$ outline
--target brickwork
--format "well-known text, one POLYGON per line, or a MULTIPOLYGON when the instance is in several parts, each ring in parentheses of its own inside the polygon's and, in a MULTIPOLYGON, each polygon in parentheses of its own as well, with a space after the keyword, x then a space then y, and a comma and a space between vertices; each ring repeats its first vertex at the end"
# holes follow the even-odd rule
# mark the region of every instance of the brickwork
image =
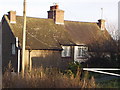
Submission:
POLYGON ((101 19, 99 20, 98 21, 98 26, 99 26, 101 30, 105 30, 105 20, 101 19))
POLYGON ((64 24, 64 11, 59 9, 58 6, 59 5, 53 5, 55 6, 51 6, 49 11, 48 12, 48 17, 49 19, 53 19, 56 25, 57 24, 64 24))
POLYGON ((16 11, 10 11, 8 12, 10 23, 16 23, 16 11))

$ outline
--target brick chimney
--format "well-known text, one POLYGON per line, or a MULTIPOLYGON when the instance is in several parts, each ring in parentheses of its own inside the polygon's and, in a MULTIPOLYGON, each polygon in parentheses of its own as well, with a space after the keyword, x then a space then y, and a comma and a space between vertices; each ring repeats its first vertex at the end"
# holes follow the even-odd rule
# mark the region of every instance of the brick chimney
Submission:
POLYGON ((8 18, 9 16, 10 23, 16 23, 16 11, 9 11, 8 14, 8 18))
POLYGON ((48 12, 48 17, 49 19, 53 19, 56 25, 57 24, 64 24, 64 11, 59 9, 59 7, 56 3, 56 5, 50 6, 50 10, 48 12))
POLYGON ((98 26, 99 26, 101 30, 105 30, 105 20, 101 19, 99 19, 98 22, 98 26))

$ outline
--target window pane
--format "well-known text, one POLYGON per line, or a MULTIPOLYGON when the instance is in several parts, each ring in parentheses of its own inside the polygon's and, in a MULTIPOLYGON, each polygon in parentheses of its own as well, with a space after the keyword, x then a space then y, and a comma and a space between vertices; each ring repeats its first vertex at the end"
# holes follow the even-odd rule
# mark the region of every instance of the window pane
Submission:
POLYGON ((12 53, 14 56, 15 52, 15 44, 12 44, 12 53))
POLYGON ((67 52, 66 56, 70 56, 70 46, 67 46, 67 52))
POLYGON ((62 51, 62 57, 70 57, 70 46, 62 46, 63 50, 62 51))
POLYGON ((81 48, 78 48, 78 56, 82 55, 81 54, 81 48))

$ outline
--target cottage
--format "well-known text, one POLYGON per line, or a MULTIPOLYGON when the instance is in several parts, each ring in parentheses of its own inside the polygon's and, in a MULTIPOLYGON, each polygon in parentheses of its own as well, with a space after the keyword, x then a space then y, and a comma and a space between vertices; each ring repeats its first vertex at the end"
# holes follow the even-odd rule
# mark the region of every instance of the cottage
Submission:
MULTIPOLYGON (((90 57, 89 53, 96 52, 100 52, 103 51, 105 52, 112 49, 109 48, 110 43, 112 39, 105 27, 105 20, 101 19, 96 22, 84 22, 70 21, 64 20, 64 11, 59 9, 59 5, 53 5, 48 12, 48 17, 47 19, 39 18, 27 17, 27 31, 26 29, 27 35, 26 41, 25 62, 25 67, 26 69, 30 69, 34 67, 40 67, 38 66, 42 65, 45 67, 57 67, 61 69, 65 69, 67 67, 68 63, 75 61, 81 62, 85 62, 90 57)), ((20 71, 22 66, 21 63, 22 63, 21 56, 22 37, 23 21, 23 17, 21 16, 16 16, 16 12, 15 11, 11 11, 7 13, 9 14, 8 15, 4 15, 2 19, 2 29, 0 30, 2 33, 2 60, 3 70, 8 64, 10 60, 12 64, 12 65, 16 71, 20 71)))

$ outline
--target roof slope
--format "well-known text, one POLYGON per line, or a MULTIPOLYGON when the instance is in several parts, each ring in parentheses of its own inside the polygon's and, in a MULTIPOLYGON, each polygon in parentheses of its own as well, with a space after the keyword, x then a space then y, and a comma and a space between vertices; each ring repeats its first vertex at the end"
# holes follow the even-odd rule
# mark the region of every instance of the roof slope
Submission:
MULTIPOLYGON (((45 19, 37 18, 27 17, 27 39, 26 44, 32 49, 62 49, 61 46, 62 45, 73 45, 88 44, 86 45, 96 44, 100 43, 102 46, 102 42, 104 45, 104 42, 111 40, 111 38, 107 30, 103 31, 100 30, 97 24, 97 23, 79 22, 67 21, 66 20, 64 25, 60 25, 54 24, 53 20, 51 19, 45 19)), ((16 24, 10 24, 10 28, 11 27, 13 32, 15 36, 19 38, 20 44, 22 41, 22 35, 23 21, 23 17, 19 16, 17 16, 16 19, 16 24)), ((8 16, 5 16, 6 20, 9 22, 8 16)))

